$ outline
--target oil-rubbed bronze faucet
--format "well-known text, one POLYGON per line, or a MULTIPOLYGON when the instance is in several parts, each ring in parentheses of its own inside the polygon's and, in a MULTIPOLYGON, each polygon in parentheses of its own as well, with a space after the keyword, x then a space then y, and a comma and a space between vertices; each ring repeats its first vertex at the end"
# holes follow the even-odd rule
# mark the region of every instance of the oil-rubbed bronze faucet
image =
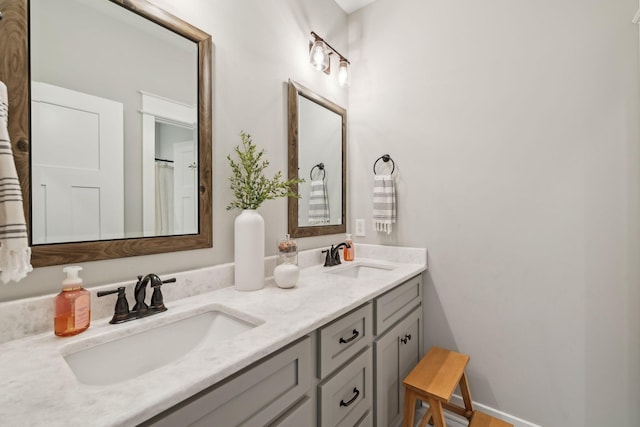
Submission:
POLYGON ((325 260, 324 266, 327 267, 338 265, 342 264, 341 263, 339 252, 339 248, 344 246, 348 248, 352 247, 348 243, 344 242, 334 247, 333 244, 330 249, 324 250, 321 252, 327 254, 325 260))
POLYGON ((114 290, 102 291, 98 292, 96 296, 100 297, 118 292, 118 298, 115 305, 114 314, 110 323, 115 324, 153 315, 168 310, 164 304, 161 289, 162 284, 176 282, 175 278, 168 279, 163 281, 155 274, 149 274, 145 276, 138 276, 138 280, 134 289, 134 295, 136 302, 132 310, 130 311, 124 287, 120 287, 114 290), (154 289, 151 299, 150 306, 145 303, 146 289, 148 283, 154 289))

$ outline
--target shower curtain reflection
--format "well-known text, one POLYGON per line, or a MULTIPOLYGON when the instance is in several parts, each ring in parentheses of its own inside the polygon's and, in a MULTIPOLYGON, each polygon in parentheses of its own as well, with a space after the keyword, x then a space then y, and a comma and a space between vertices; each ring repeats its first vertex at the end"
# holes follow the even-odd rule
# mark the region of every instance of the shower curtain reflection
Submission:
POLYGON ((172 235, 174 227, 174 217, 173 213, 174 201, 174 168, 168 161, 156 160, 155 169, 155 235, 172 235))

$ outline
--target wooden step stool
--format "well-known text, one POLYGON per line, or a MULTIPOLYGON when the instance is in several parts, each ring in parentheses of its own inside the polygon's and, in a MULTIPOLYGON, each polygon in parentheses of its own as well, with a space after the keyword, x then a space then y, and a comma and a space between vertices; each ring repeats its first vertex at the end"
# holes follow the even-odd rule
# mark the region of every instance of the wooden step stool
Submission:
POLYGON ((405 392, 403 427, 414 427, 416 401, 421 400, 429 403, 429 409, 421 421, 420 427, 424 427, 432 418, 435 427, 446 427, 443 409, 448 410, 464 417, 470 421, 469 427, 514 427, 509 424, 478 411, 474 411, 466 376, 464 371, 469 361, 470 356, 433 346, 417 365, 404 380, 405 392), (449 403, 452 395, 458 385, 464 402, 464 407, 449 403))

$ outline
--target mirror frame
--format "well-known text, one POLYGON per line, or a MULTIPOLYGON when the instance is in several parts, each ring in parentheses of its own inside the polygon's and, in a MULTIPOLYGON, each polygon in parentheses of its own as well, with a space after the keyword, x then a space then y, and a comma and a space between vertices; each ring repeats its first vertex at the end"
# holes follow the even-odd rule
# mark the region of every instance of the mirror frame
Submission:
MULTIPOLYGON (((301 96, 341 116, 342 120, 342 218, 341 224, 335 225, 300 226, 298 222, 298 198, 288 198, 288 233, 293 237, 308 237, 342 233, 346 233, 347 169, 347 153, 346 149, 347 135, 347 113, 345 109, 296 82, 289 80, 288 85, 288 179, 299 178, 298 161, 299 146, 298 129, 299 108, 298 97, 301 96)), ((298 193, 298 186, 296 183, 292 188, 294 192, 298 193)))
MULTIPOLYGON (((169 236, 130 238, 114 240, 37 245, 32 247, 32 265, 36 267, 112 259, 124 257, 154 254, 212 247, 212 43, 210 35, 172 15, 145 0, 108 0, 130 11, 196 43, 198 47, 198 103, 199 227, 198 234, 169 236)), ((0 24, 0 39, 4 40, 0 45, 0 79, 7 85, 9 96, 9 116, 8 127, 16 166, 22 190, 25 215, 31 236, 30 127, 30 79, 29 22, 29 0, 0 0, 0 10, 4 14, 0 24)))

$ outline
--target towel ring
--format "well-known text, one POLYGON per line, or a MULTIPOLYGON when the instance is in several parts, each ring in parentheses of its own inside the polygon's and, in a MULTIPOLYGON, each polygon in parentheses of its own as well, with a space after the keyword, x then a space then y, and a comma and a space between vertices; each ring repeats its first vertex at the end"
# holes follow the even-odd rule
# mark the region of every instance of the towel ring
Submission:
POLYGON ((323 163, 319 163, 312 168, 310 172, 310 180, 314 181, 313 180, 313 170, 317 168, 323 172, 322 180, 324 181, 326 174, 325 168, 323 163))
POLYGON ((375 176, 376 174, 376 166, 378 162, 378 161, 382 160, 386 163, 390 161, 392 162, 392 169, 391 173, 392 175, 395 170, 395 163, 389 154, 385 154, 377 159, 374 164, 373 167, 373 171, 375 176))

